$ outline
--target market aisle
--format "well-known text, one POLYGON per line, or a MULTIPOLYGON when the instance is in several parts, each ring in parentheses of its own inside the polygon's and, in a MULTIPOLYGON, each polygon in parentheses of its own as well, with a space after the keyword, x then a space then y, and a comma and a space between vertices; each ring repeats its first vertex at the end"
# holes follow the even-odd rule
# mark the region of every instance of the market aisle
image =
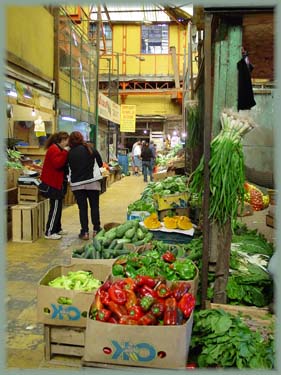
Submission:
MULTIPOLYGON (((39 280, 48 269, 57 264, 69 264, 73 248, 82 246, 85 242, 77 238, 80 229, 77 204, 64 208, 62 218, 63 228, 69 232, 62 240, 52 241, 42 238, 33 243, 17 243, 9 241, 6 248, 7 260, 7 299, 7 366, 15 368, 30 368, 49 367, 43 360, 44 347, 43 342, 43 324, 37 324, 37 284, 39 280)), ((129 176, 123 178, 110 186, 105 193, 101 195, 100 203, 101 219, 102 225, 111 222, 124 222, 127 216, 126 212, 129 204, 139 198, 146 185, 141 177, 129 176)))

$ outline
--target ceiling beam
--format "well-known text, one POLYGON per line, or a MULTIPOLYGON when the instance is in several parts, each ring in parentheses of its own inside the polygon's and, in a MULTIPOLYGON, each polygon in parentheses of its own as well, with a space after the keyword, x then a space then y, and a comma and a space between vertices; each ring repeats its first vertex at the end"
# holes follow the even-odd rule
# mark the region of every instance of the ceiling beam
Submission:
POLYGON ((111 31, 112 29, 112 24, 109 12, 108 11, 107 7, 104 3, 103 7, 107 17, 109 25, 110 25, 111 31))

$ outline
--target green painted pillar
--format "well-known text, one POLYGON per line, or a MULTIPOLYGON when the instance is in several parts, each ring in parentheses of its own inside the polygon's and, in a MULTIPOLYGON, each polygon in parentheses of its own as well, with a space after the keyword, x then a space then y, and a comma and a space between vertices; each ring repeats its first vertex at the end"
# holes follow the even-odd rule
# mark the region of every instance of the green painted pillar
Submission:
POLYGON ((221 129, 220 120, 220 113, 225 108, 232 108, 233 110, 237 110, 238 82, 237 62, 241 59, 242 33, 242 27, 239 25, 228 25, 222 24, 221 27, 222 32, 219 35, 215 44, 214 80, 213 111, 213 127, 212 131, 213 137, 217 135, 221 129))

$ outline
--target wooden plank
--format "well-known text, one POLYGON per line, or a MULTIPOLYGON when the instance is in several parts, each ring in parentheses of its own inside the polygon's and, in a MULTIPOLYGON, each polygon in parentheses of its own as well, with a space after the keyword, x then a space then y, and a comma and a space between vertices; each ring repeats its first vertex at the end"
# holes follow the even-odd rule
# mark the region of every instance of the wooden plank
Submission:
POLYGON ((228 59, 227 72, 226 87, 226 91, 225 106, 228 108, 232 108, 237 111, 238 89, 238 78, 237 80, 238 75, 237 64, 241 57, 242 35, 242 31, 241 26, 232 26, 228 28, 228 59))
POLYGON ((244 317, 249 317, 254 320, 261 325, 266 326, 271 326, 275 321, 275 316, 269 313, 268 309, 266 308, 259 308, 254 306, 232 305, 226 304, 210 303, 209 308, 214 309, 221 309, 234 315, 239 315, 237 314, 242 313, 244 317))
POLYGON ((84 347, 73 346, 69 345, 55 344, 51 344, 51 351, 52 355, 55 354, 60 354, 70 356, 74 356, 83 357, 84 353, 84 347))
POLYGON ((12 240, 18 242, 20 242, 22 238, 22 224, 21 210, 17 207, 19 206, 13 206, 12 209, 12 240))
POLYGON ((68 327, 63 329, 63 327, 52 327, 51 332, 51 342, 54 343, 61 343, 70 345, 83 346, 85 345, 85 329, 83 328, 76 328, 78 329, 68 327))
POLYGON ((21 222, 22 228, 22 240, 27 241, 32 241, 32 211, 30 210, 22 209, 22 224, 21 222))
POLYGON ((49 361, 51 358, 51 349, 50 332, 50 327, 45 325, 44 326, 44 332, 45 350, 45 359, 49 361))

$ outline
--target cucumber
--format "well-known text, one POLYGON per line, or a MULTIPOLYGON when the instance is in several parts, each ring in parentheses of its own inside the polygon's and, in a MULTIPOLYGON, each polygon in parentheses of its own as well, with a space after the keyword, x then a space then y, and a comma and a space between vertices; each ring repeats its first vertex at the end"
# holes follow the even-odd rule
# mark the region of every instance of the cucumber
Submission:
POLYGON ((94 247, 92 246, 88 246, 85 252, 85 254, 84 258, 87 259, 93 259, 93 253, 94 247))
POLYGON ((125 232, 125 238, 130 239, 132 239, 134 236, 136 232, 136 229, 134 228, 132 228, 128 230, 125 232))
POLYGON ((83 254, 73 253, 72 256, 72 258, 85 258, 81 255, 83 254))
POLYGON ((123 242, 119 242, 118 244, 118 241, 114 249, 116 250, 120 250, 123 249, 124 243, 123 242))
POLYGON ((97 251, 101 251, 101 249, 102 247, 100 242, 95 236, 93 240, 93 245, 96 249, 97 251))
POLYGON ((115 248, 117 244, 117 239, 114 239, 111 243, 109 247, 110 250, 115 248))
POLYGON ((112 240, 108 238, 107 237, 103 243, 103 247, 106 248, 108 248, 110 245, 112 241, 112 240))
POLYGON ((79 255, 83 254, 84 250, 85 252, 85 246, 82 247, 74 250, 73 249, 73 254, 81 254, 79 255))
POLYGON ((145 239, 134 242, 135 247, 136 246, 140 246, 144 244, 145 244, 144 240, 145 239))
POLYGON ((104 228, 102 229, 97 233, 95 237, 97 239, 101 239, 99 238, 104 236, 106 232, 104 228))

